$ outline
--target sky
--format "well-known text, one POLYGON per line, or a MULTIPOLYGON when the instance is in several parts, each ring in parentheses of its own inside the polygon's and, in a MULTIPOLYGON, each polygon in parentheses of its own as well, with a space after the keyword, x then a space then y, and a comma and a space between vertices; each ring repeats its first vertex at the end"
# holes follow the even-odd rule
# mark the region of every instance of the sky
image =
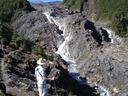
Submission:
POLYGON ((62 0, 28 0, 29 2, 34 3, 46 2, 50 2, 59 1, 64 1, 62 0))

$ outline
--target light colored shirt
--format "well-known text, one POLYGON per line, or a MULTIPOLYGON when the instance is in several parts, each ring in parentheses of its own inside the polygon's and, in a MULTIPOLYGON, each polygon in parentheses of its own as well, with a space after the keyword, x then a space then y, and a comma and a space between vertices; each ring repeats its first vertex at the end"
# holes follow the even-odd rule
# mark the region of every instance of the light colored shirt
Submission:
POLYGON ((38 86, 39 85, 42 84, 46 84, 46 80, 45 80, 42 78, 46 76, 46 69, 39 65, 35 68, 35 74, 37 81, 38 86))

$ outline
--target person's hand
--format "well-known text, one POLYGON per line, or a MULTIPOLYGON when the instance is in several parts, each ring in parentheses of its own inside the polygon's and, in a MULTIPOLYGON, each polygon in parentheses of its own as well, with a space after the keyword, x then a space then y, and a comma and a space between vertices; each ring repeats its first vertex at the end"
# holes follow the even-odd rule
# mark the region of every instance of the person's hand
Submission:
POLYGON ((52 77, 51 80, 55 80, 55 77, 52 77))

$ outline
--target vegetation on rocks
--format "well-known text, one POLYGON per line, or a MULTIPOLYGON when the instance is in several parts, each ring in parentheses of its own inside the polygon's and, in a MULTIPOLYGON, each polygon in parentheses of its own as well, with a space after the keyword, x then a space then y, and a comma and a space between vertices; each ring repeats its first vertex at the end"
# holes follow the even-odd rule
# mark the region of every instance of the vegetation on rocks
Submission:
POLYGON ((4 37, 5 39, 9 39, 7 38, 12 36, 12 32, 13 32, 10 27, 9 23, 13 20, 14 20, 18 17, 21 16, 23 11, 27 11, 26 12, 34 10, 30 5, 30 3, 26 0, 1 0, 0 3, 0 37, 4 37))
POLYGON ((128 6, 128 1, 126 0, 117 0, 119 1, 115 0, 95 0, 95 4, 97 11, 97 19, 101 19, 99 20, 105 19, 110 20, 112 23, 113 29, 115 30, 116 34, 122 37, 127 37, 128 35, 128 9, 127 4, 128 6))
POLYGON ((64 2, 63 2, 65 5, 74 9, 76 9, 80 8, 80 7, 82 0, 64 0, 64 2))
MULTIPOLYGON (((111 22, 111 25, 115 31, 115 34, 120 36, 121 37, 128 37, 128 9, 127 4, 128 6, 128 1, 126 0, 117 0, 119 1, 115 0, 93 0, 95 1, 94 5, 95 3, 95 7, 97 16, 97 20, 103 20, 107 21, 106 20, 111 22)), ((87 1, 90 2, 87 0, 64 0, 63 4, 64 2, 64 6, 65 5, 72 9, 80 9, 81 6, 82 8, 82 1, 84 4, 84 2, 86 3, 87 1)))
POLYGON ((34 9, 30 6, 30 3, 26 0, 1 0, 0 3, 0 19, 5 22, 9 22, 14 15, 15 13, 16 15, 19 9, 21 14, 22 11, 27 11, 25 10, 30 11, 34 9))
POLYGON ((42 48, 38 46, 35 45, 37 44, 35 44, 30 40, 26 37, 18 35, 19 34, 13 33, 11 40, 10 45, 16 48, 17 49, 19 49, 26 52, 30 52, 37 55, 45 55, 42 53, 44 53, 42 48))
POLYGON ((45 55, 42 53, 44 53, 42 48, 37 46, 32 46, 32 53, 38 55, 45 55))
POLYGON ((14 21, 15 20, 20 16, 21 16, 23 12, 28 12, 33 10, 35 9, 31 7, 29 2, 26 0, 1 0, 0 3, 0 35, 1 39, 5 39, 3 40, 8 42, 8 44, 9 44, 15 48, 18 49, 22 49, 23 51, 27 51, 31 52, 35 54, 40 54, 38 53, 42 52, 42 49, 34 45, 33 42, 32 42, 27 38, 23 37, 25 36, 20 36, 16 33, 10 28, 10 22, 14 21))

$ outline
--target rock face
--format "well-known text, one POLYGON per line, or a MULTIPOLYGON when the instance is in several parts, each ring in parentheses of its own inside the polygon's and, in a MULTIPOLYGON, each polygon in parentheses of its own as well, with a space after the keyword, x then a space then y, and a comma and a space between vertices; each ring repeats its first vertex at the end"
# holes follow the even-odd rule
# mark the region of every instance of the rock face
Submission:
MULTIPOLYGON (((128 64, 126 57, 127 59, 127 46, 123 47, 124 46, 123 41, 120 42, 116 36, 113 37, 114 41, 112 44, 109 40, 104 39, 107 38, 109 38, 108 37, 104 35, 102 31, 100 30, 98 24, 96 27, 95 24, 81 17, 77 14, 78 15, 75 14, 67 17, 67 24, 65 25, 68 25, 66 33, 64 33, 64 36, 70 36, 70 33, 72 38, 71 39, 67 44, 65 47, 67 48, 68 52, 68 58, 75 60, 76 63, 80 73, 81 73, 81 76, 86 77, 91 83, 100 85, 106 87, 112 96, 127 96, 127 84, 128 80, 127 75, 127 62, 128 64)), ((100 25, 100 27, 103 27, 103 25, 100 25)))
MULTIPOLYGON (((64 45, 62 49, 64 50, 58 52, 62 52, 63 56, 64 56, 70 60, 73 60, 77 66, 77 68, 79 72, 82 77, 86 78, 88 83, 93 86, 95 85, 99 85, 104 87, 109 91, 110 95, 111 96, 127 96, 128 94, 128 67, 127 52, 128 54, 127 46, 124 46, 124 44, 123 39, 117 38, 119 37, 113 35, 113 44, 111 41, 107 40, 109 34, 105 35, 104 34, 104 33, 101 29, 101 27, 105 27, 104 25, 97 22, 94 23, 89 20, 82 15, 83 14, 78 13, 66 15, 62 13, 58 15, 56 12, 55 17, 52 17, 53 23, 53 24, 49 23, 49 22, 44 14, 43 15, 44 11, 40 7, 40 11, 35 11, 22 16, 22 17, 15 21, 12 25, 14 29, 19 34, 24 36, 28 38, 32 41, 39 46, 41 46, 45 51, 45 53, 52 52, 54 55, 54 59, 56 59, 58 64, 63 64, 62 60, 56 58, 59 57, 54 53, 59 50, 60 45, 65 41, 67 37, 69 37, 67 41, 64 45)), ((0 55, 1 59, 1 74, 3 75, 0 75, 5 82, 12 88, 7 90, 11 90, 16 88, 13 86, 16 86, 25 92, 27 92, 24 90, 29 90, 29 91, 33 90, 31 86, 32 86, 34 70, 36 61, 34 56, 30 54, 21 52, 22 51, 16 51, 13 49, 8 49, 5 45, 5 55, 0 55)), ((17 96, 34 96, 31 94, 35 94, 30 92, 26 95, 26 93, 19 95, 16 94, 17 96)), ((67 82, 67 76, 64 75, 63 79, 67 82)), ((4 54, 3 50, 1 47, 0 52, 0 53, 4 54)), ((89 1, 93 3, 93 0, 89 1)), ((60 81, 63 81, 62 78, 60 81)), ((65 88, 64 83, 63 85, 65 88)), ((84 95, 81 96, 85 96, 85 93, 84 95)), ((62 82, 61 83, 58 84, 62 84, 62 82)), ((64 95, 67 96, 69 95, 64 95)))
POLYGON ((104 33, 100 28, 100 27, 104 27, 104 25, 98 25, 96 21, 96 24, 84 18, 78 14, 73 14, 75 15, 67 16, 67 18, 65 20, 67 26, 65 28, 64 34, 65 38, 69 36, 72 38, 67 42, 65 47, 66 47, 68 55, 66 55, 70 60, 74 60, 76 62, 77 66, 78 69, 81 75, 81 76, 86 77, 91 83, 100 85, 105 87, 109 91, 110 95, 115 96, 127 96, 127 84, 128 80, 127 75, 127 51, 127 46, 124 45, 123 40, 119 39, 118 38, 116 35, 115 37, 113 32, 113 38, 114 42, 104 39, 109 37, 107 36, 109 35, 104 35, 104 33))
POLYGON ((3 93, 10 96, 14 95, 19 96, 25 96, 25 95, 29 96, 33 96, 34 93, 32 91, 34 87, 33 88, 34 74, 33 76, 34 69, 36 65, 35 61, 36 61, 34 57, 29 54, 25 53, 21 52, 23 51, 18 51, 17 49, 17 51, 13 49, 8 46, 9 47, 5 46, 4 45, 4 50, 1 51, 4 51, 4 54, 0 54, 2 55, 0 59, 1 61, 0 65, 1 71, 0 70, 1 74, 1 82, 5 83, 4 84, 0 83, 0 89, 5 92, 3 93), (4 89, 4 91, 2 86, 7 86, 4 89), (17 92, 18 90, 22 92, 21 93, 17 92), (7 93, 11 93, 10 95, 7 93), (25 91, 28 90, 28 92, 25 91))
POLYGON ((24 36, 28 38, 32 41, 38 45, 39 45, 44 49, 49 50, 53 48, 54 52, 56 50, 56 46, 59 46, 55 44, 58 44, 58 42, 61 42, 61 37, 56 33, 59 32, 58 28, 54 25, 53 24, 49 24, 49 23, 46 17, 43 13, 45 12, 41 11, 34 11, 36 12, 32 12, 23 16, 12 24, 13 27, 14 25, 14 30, 15 28, 18 33, 19 34, 24 36))

